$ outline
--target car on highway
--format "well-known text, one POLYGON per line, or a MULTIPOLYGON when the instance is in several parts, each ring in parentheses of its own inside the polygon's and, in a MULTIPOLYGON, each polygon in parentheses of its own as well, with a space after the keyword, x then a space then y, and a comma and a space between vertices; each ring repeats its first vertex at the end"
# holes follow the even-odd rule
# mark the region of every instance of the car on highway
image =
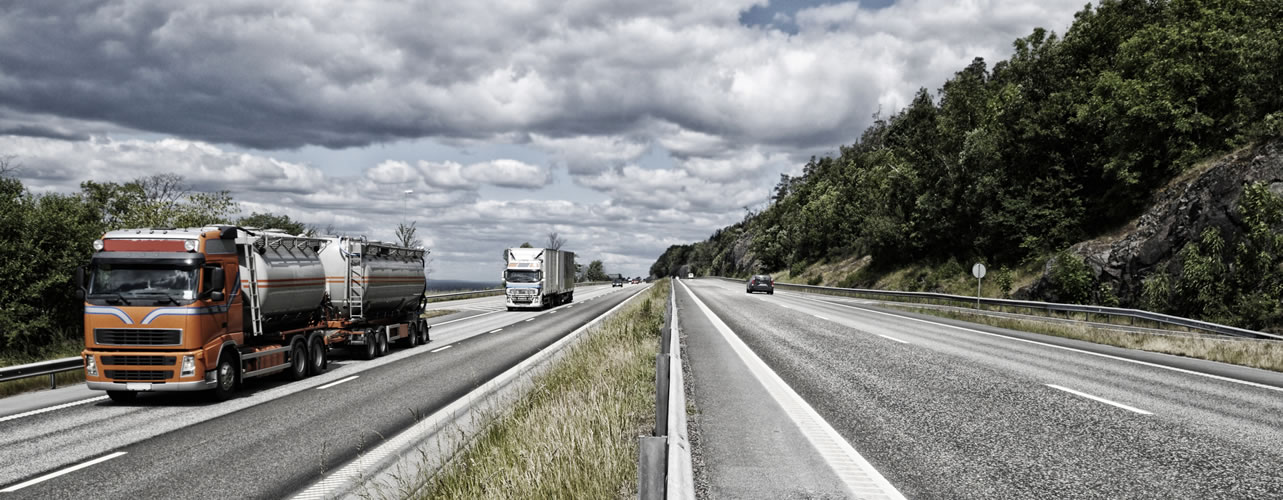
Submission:
POLYGON ((624 280, 621 276, 617 276, 613 278, 612 283, 612 287, 623 287, 624 285, 624 280))
POLYGON ((755 275, 750 278, 746 284, 746 293, 752 293, 756 291, 765 292, 768 294, 773 294, 774 288, 773 279, 768 275, 755 275))
POLYGON ((630 283, 631 284, 640 284, 641 282, 642 281, 638 278, 633 278, 630 283))

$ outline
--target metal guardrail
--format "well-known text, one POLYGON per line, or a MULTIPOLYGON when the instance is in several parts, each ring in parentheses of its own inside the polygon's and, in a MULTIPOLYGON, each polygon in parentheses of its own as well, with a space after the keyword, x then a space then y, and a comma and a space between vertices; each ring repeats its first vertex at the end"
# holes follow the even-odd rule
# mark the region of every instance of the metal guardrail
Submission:
MULTIPOLYGON (((811 292, 898 298, 902 299, 931 300, 956 302, 968 305, 985 305, 1003 308, 1041 310, 1049 312, 1070 314, 1077 313, 1130 318, 1143 320, 1161 324, 1171 325, 1223 335, 1248 338, 1283 340, 1283 335, 1262 332, 1175 316, 1134 309, 1087 305, 1067 304, 1009 299, 981 298, 928 292, 912 292, 832 287, 783 283, 776 282, 775 287, 811 292)), ((745 280, 716 276, 709 277, 741 283, 745 280)))
POLYGON ((660 352, 656 359, 656 418, 653 436, 642 436, 639 448, 638 495, 641 500, 669 499, 690 500, 695 499, 690 444, 687 430, 685 393, 680 348, 680 330, 675 299, 675 284, 670 280, 670 300, 666 326, 661 332, 660 352))
POLYGON ((56 374, 64 372, 82 370, 84 362, 81 357, 69 357, 60 359, 50 360, 27 364, 0 368, 0 382, 4 382, 21 379, 46 375, 50 376, 50 388, 57 388, 56 374))
MULTIPOLYGON (((425 295, 425 298, 430 302, 434 299, 439 299, 466 296, 479 296, 502 295, 506 288, 494 288, 492 289, 476 290, 470 291, 446 293, 446 294, 425 295)), ((576 286, 596 285, 609 283, 610 282, 599 281, 597 282, 586 282, 576 283, 576 286)))

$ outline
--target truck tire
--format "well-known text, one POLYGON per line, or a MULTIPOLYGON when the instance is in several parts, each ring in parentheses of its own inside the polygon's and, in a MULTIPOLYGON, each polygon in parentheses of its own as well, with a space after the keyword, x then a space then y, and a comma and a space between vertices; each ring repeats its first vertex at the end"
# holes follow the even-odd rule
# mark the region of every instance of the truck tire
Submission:
POLYGON ((426 345, 431 341, 430 332, 430 326, 426 324, 426 321, 420 320, 420 326, 419 330, 420 338, 420 343, 426 345))
POLYGON ((378 340, 377 348, 378 348, 377 356, 383 356, 387 354, 389 350, 388 338, 386 332, 380 332, 377 334, 378 340))
POLYGON ((287 370, 288 378, 293 381, 302 380, 308 376, 308 356, 306 344, 301 340, 293 342, 290 352, 290 368, 287 370))
POLYGON ((239 369, 238 365, 239 363, 235 355, 228 351, 224 351, 220 356, 219 362, 216 369, 216 384, 211 396, 217 401, 225 401, 231 398, 235 391, 236 387, 239 369))
POLYGON ((414 348, 419 344, 418 321, 413 321, 407 324, 408 334, 404 341, 408 348, 414 348))
POLYGON ((364 335, 365 342, 364 349, 361 354, 362 359, 367 360, 372 360, 377 356, 378 352, 377 342, 373 334, 368 333, 364 335))
POLYGON ((308 351, 309 363, 309 371, 310 375, 318 375, 324 373, 328 364, 328 354, 321 335, 317 335, 312 337, 308 351))
POLYGON ((112 401, 118 403, 128 403, 134 401, 137 395, 137 393, 133 391, 114 391, 108 390, 107 394, 112 401))

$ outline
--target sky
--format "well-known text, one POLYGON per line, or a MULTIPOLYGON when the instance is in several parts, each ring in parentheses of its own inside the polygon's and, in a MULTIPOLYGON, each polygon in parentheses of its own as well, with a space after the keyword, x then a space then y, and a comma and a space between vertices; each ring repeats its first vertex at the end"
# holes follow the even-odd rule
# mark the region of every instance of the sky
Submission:
POLYGON ((502 249, 528 242, 539 247, 555 231, 581 264, 602 259, 607 272, 641 276, 669 245, 695 242, 763 207, 781 174, 798 174, 806 160, 854 141, 877 113, 886 116, 902 108, 920 87, 934 91, 977 56, 992 64, 1011 55, 1011 42, 1040 26, 1061 34, 1087 0, 868 0, 861 2, 798 0, 521 0, 455 2, 236 0, 193 2, 27 0, 0 8, 0 154, 21 166, 16 175, 34 192, 75 192, 83 180, 124 182, 157 173, 178 173, 195 192, 229 191, 245 212, 272 212, 322 228, 391 241, 398 223, 414 220, 431 255, 431 278, 494 281, 502 270, 502 249))

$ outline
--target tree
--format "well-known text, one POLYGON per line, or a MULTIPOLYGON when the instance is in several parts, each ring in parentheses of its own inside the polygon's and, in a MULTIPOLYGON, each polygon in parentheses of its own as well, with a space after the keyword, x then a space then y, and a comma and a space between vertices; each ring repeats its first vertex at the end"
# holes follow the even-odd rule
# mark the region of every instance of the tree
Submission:
POLYGON ((585 281, 605 281, 609 280, 609 276, 605 272, 603 263, 599 260, 592 260, 584 273, 585 281))
POLYGON ((412 248, 421 248, 423 244, 422 240, 416 237, 417 229, 417 221, 411 221, 408 225, 404 222, 399 223, 396 232, 397 239, 401 246, 412 248))
POLYGON ((20 164, 13 163, 17 156, 13 155, 0 155, 0 177, 5 177, 17 173, 20 169, 20 164))
POLYGON ((547 236, 547 240, 545 246, 545 248, 556 250, 560 250, 566 241, 563 237, 562 239, 557 232, 550 232, 547 236))
POLYGON ((82 195, 99 214, 100 218, 109 229, 157 227, 197 227, 212 224, 229 222, 231 214, 238 212, 238 205, 227 191, 207 193, 190 193, 180 176, 164 174, 134 180, 126 184, 87 182, 81 183, 82 195))
POLYGON ((260 213, 254 212, 249 216, 243 217, 237 221, 237 225, 247 227, 255 227, 263 229, 280 229, 290 234, 305 234, 310 230, 302 222, 293 220, 287 215, 277 215, 269 213, 260 213))
POLYGON ((521 248, 533 248, 533 246, 528 242, 524 242, 518 247, 521 248))

